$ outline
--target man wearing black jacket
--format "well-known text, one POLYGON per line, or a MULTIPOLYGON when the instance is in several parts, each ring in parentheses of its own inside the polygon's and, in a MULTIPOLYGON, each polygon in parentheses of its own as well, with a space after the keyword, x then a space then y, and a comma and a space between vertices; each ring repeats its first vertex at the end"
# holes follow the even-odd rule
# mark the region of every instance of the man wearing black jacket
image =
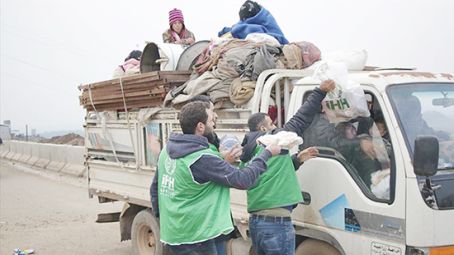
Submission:
MULTIPOLYGON (((277 250, 281 255, 294 254, 295 240, 295 231, 291 219, 291 212, 296 205, 303 200, 297 179, 295 169, 298 169, 303 157, 302 153, 292 159, 288 151, 267 161, 268 171, 261 175, 256 185, 247 191, 248 201, 248 212, 250 213, 249 224, 249 228, 254 249, 257 255, 274 254, 277 250)), ((246 135, 243 142, 243 154, 240 159, 247 165, 250 160, 255 158, 264 149, 257 145, 256 139, 268 133, 275 134, 281 131, 287 131, 294 132, 301 137, 305 130, 311 123, 314 117, 319 111, 322 101, 328 92, 334 89, 335 85, 334 81, 330 80, 326 80, 321 83, 320 87, 315 89, 308 99, 300 108, 297 112, 282 128, 276 128, 269 117, 269 116, 258 113, 251 116, 248 122, 251 132, 246 135)), ((317 152, 311 147, 312 155, 317 152)))

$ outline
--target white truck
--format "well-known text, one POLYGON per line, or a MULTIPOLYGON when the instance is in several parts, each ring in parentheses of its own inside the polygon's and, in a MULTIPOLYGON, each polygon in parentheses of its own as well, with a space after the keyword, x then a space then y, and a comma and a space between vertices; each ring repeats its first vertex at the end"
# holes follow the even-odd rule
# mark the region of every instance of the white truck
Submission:
MULTIPOLYGON (((296 173, 305 200, 294 209, 292 217, 296 232, 296 254, 350 254, 398 255, 411 254, 454 254, 454 75, 405 70, 373 70, 350 72, 349 79, 359 82, 370 101, 371 112, 383 118, 387 129, 391 149, 383 150, 382 136, 372 136, 380 167, 370 184, 361 177, 363 165, 351 162, 356 156, 342 154, 339 148, 325 144, 319 150, 321 155, 304 163, 296 173), (420 103, 420 114, 412 117, 406 110, 419 108, 410 104, 410 98, 417 98, 420 103)), ((181 132, 178 123, 178 109, 164 108, 153 114, 143 114, 148 110, 126 111, 87 112, 85 127, 87 156, 86 160, 90 197, 97 196, 100 202, 124 202, 123 212, 99 215, 99 222, 120 221, 121 240, 132 240, 133 254, 168 254, 167 250, 159 241, 159 223, 150 210, 150 187, 156 167, 157 156, 165 144, 171 132, 181 132)), ((241 108, 223 109, 217 110, 218 118, 216 131, 219 137, 227 134, 236 136, 241 140, 247 129, 247 117, 256 112, 267 112, 272 103, 277 109, 277 123, 279 127, 296 112, 307 94, 319 85, 308 70, 267 70, 262 73, 258 79, 254 95, 248 105, 241 108), (276 91, 273 97, 281 100, 270 100, 274 87, 276 91)), ((251 247, 248 235, 248 216, 245 191, 231 189, 231 208, 238 238, 228 241, 227 254, 249 254, 251 247)))

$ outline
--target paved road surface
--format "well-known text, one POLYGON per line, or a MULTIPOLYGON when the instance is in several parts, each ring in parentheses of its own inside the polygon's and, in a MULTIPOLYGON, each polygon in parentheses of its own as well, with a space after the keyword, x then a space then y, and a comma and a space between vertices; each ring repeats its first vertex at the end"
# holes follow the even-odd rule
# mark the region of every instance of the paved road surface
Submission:
POLYGON ((66 255, 75 254, 112 254, 125 255, 131 253, 131 241, 120 242, 119 223, 94 223, 98 213, 103 213, 120 211, 122 205, 118 203, 99 204, 96 198, 89 199, 85 179, 60 176, 55 173, 32 169, 5 161, 0 159, 0 254, 12 254, 15 248, 27 249, 31 248, 35 249, 37 255, 42 254, 62 254, 66 255))

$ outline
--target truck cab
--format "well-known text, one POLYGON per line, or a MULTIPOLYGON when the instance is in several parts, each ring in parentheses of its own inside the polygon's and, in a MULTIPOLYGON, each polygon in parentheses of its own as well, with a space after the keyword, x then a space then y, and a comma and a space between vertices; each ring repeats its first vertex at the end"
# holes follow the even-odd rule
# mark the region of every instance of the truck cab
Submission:
MULTIPOLYGON (((377 157, 374 161, 362 155, 358 147, 352 150, 344 146, 324 141, 315 142, 306 146, 326 146, 330 149, 321 149, 320 157, 308 161, 296 172, 306 201, 295 210, 293 216, 297 234, 326 242, 333 246, 342 254, 452 254, 454 250, 454 176, 454 131, 450 120, 454 120, 454 76, 410 71, 399 71, 389 70, 383 71, 350 73, 348 78, 360 83, 368 99, 373 123, 368 129, 367 139, 371 139, 377 157), (388 135, 384 139, 378 131, 378 119, 384 120, 388 135), (423 141, 428 138, 432 138, 433 147, 423 141), (376 179, 366 180, 364 172, 376 179), (415 170, 428 167, 428 172, 415 170)), ((304 78, 295 83, 286 115, 287 119, 295 113, 306 96, 318 83, 310 78, 304 78)), ((318 135, 317 140, 327 136, 318 127, 306 130, 305 136, 310 143, 311 132, 318 135)), ((325 133, 334 129, 324 129, 325 133)), ((337 132, 338 136, 345 135, 337 132)))

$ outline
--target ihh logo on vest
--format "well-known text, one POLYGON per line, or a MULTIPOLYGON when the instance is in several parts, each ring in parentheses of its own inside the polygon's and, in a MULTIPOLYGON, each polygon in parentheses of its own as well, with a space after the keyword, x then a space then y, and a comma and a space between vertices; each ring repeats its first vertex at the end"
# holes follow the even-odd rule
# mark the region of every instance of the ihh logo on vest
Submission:
POLYGON ((168 197, 174 197, 175 192, 174 191, 174 181, 175 183, 174 175, 176 167, 176 161, 175 159, 167 158, 165 162, 165 166, 164 167, 166 171, 167 172, 163 174, 161 181, 161 194, 168 197))
POLYGON ((169 157, 167 157, 167 159, 165 161, 165 166, 164 166, 166 171, 168 174, 173 176, 175 172, 176 166, 176 159, 173 159, 169 157))
POLYGON ((175 181, 174 177, 166 174, 163 174, 161 181, 161 191, 160 189, 161 194, 167 197, 171 197, 170 198, 174 197, 175 194, 174 189, 174 181, 175 181))

